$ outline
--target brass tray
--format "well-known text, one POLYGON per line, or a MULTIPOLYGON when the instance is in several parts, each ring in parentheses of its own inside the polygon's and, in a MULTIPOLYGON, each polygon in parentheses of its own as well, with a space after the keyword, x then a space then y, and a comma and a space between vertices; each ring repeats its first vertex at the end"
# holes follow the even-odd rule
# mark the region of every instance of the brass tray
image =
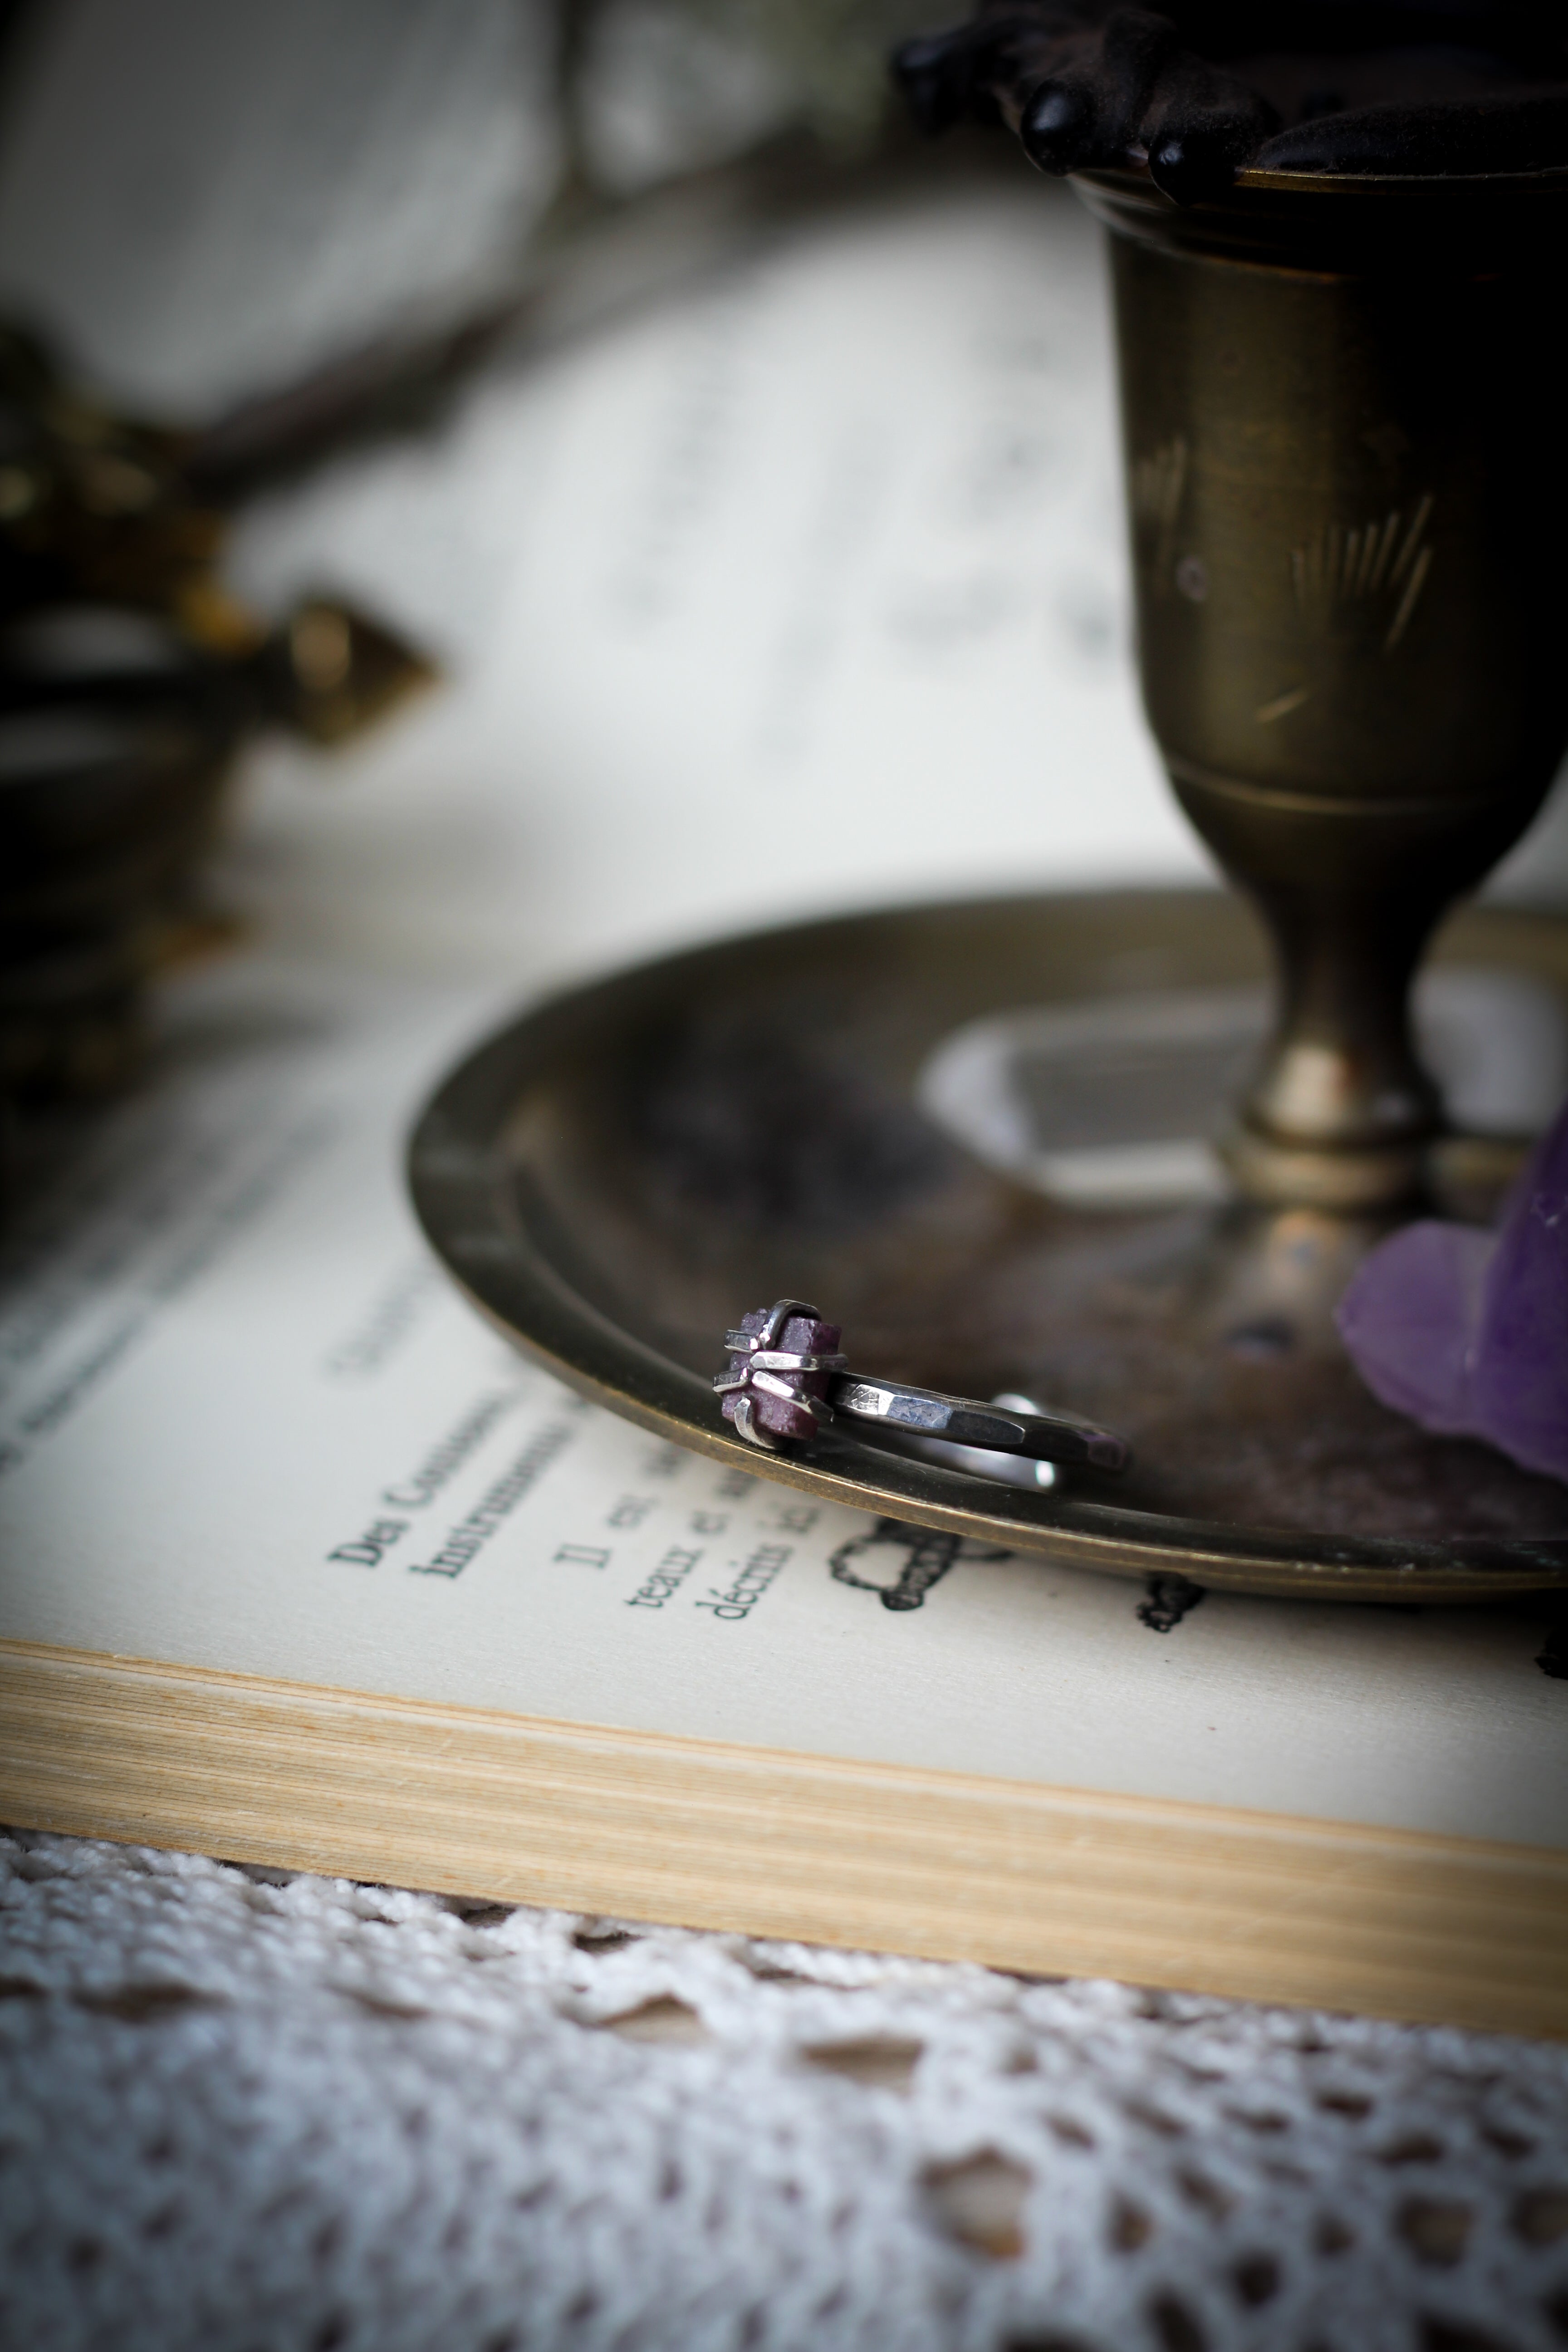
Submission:
MULTIPOLYGON (((1092 1008, 1141 991, 1233 990, 1264 979, 1263 946, 1237 901, 1201 890, 991 899, 879 912, 732 940, 630 971, 533 1009, 463 1060, 423 1112, 411 1142, 412 1195, 430 1241, 470 1298, 508 1337, 579 1391, 681 1444, 854 1507, 1122 1576, 1179 1573, 1203 1585, 1361 1601, 1474 1602, 1568 1581, 1568 1488, 1519 1471, 1483 1444, 1428 1437, 1372 1399, 1332 1338, 1327 1309, 1367 1234, 1305 1213, 1160 1203, 1108 1210, 1055 1201, 984 1164, 925 1114, 915 1089, 934 1048, 978 1017, 1029 1007, 1092 1008), (790 1454, 763 1455, 732 1433, 710 1389, 722 1332, 745 1309, 784 1295, 810 1297, 844 1328, 851 1365, 974 1396, 1017 1389, 1100 1418, 1131 1436, 1138 1461, 1126 1479, 1075 1472, 1048 1491, 1003 1485, 834 1429, 790 1454), (1290 1325, 1291 1281, 1308 1306, 1290 1325)), ((1466 911, 1445 930, 1435 961, 1521 975, 1568 997, 1568 921, 1487 908, 1466 911)))

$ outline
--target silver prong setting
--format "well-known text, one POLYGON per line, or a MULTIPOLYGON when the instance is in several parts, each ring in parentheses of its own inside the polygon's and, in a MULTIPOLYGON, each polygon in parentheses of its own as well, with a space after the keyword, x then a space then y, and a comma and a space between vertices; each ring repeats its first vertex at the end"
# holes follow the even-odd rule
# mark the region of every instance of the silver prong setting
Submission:
POLYGON ((782 1450, 781 1442, 755 1423, 752 1398, 746 1394, 738 1402, 734 1417, 734 1424, 740 1435, 752 1445, 765 1451, 776 1453, 782 1450))

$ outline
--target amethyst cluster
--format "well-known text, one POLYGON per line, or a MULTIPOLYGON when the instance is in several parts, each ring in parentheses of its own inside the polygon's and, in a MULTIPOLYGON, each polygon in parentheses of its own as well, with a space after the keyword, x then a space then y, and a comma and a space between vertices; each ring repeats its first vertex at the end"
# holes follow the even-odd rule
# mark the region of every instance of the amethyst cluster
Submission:
MULTIPOLYGON (((721 1406, 723 1416, 733 1423, 742 1396, 750 1400, 755 1424, 774 1436, 794 1439, 810 1438, 817 1430, 816 1419, 805 1405, 796 1405, 748 1381, 745 1387, 727 1392, 721 1406)), ((841 1328, 799 1313, 788 1317, 772 1341, 773 1351, 802 1356, 837 1358, 841 1336, 841 1328)), ((771 1377, 779 1385, 787 1386, 797 1394, 825 1400, 832 1372, 831 1364, 819 1370, 774 1373, 771 1377)), ((754 1339, 770 1320, 767 1309, 747 1312, 737 1328, 754 1339)), ((752 1369, 748 1352, 731 1351, 728 1361, 731 1374, 743 1374, 752 1369)))
POLYGON ((1405 1227, 1369 1254, 1337 1309, 1339 1328, 1357 1368, 1378 1399, 1436 1433, 1482 1437, 1526 1468, 1568 1480, 1568 1112, 1567 1106, 1512 1189, 1495 1231, 1430 1219, 1405 1227))

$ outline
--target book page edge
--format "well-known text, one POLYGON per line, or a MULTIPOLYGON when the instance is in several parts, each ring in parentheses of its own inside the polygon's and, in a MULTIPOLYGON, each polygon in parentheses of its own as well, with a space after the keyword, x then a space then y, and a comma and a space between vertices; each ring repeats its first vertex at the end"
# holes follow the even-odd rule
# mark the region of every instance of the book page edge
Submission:
POLYGON ((1568 2039, 1568 1853, 1530 1847, 543 1719, 20 1642, 0 1641, 0 1816, 18 1826, 218 1854, 222 1858, 575 1911, 996 1966, 1025 1974, 1109 1977, 1152 1986, 1568 2039))

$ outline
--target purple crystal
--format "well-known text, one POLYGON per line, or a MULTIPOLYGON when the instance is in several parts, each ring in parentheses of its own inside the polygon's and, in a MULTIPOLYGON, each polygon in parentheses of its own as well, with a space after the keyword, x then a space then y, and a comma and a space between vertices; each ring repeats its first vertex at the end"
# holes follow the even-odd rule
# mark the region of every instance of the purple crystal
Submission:
MULTIPOLYGON (((741 1396, 750 1394, 755 1423, 773 1434, 798 1440, 815 1435, 818 1424, 809 1410, 749 1387, 725 1394, 721 1408, 724 1417, 733 1422, 741 1396)), ((788 1318, 773 1343, 777 1350, 797 1354, 833 1355, 838 1350, 841 1328, 798 1315, 788 1318)), ((825 1398, 830 1375, 828 1371, 780 1374, 799 1394, 825 1398)), ((769 1318, 766 1309, 757 1309, 743 1316, 738 1328, 752 1337, 761 1333, 769 1318)), ((749 1364, 748 1355, 736 1351, 729 1359, 731 1372, 744 1371, 749 1364)))
POLYGON ((1367 1256, 1341 1301, 1335 1320, 1362 1376, 1383 1402, 1444 1433, 1468 1433, 1473 1426, 1468 1391, 1485 1276, 1496 1251, 1496 1236, 1489 1231, 1433 1220, 1408 1225, 1367 1256))
POLYGON ((1352 1358, 1374 1395, 1436 1433, 1483 1437, 1524 1467, 1568 1480, 1568 1112, 1566 1106, 1513 1186, 1495 1232, 1433 1220, 1405 1227, 1367 1255, 1341 1301, 1336 1319, 1352 1358))

